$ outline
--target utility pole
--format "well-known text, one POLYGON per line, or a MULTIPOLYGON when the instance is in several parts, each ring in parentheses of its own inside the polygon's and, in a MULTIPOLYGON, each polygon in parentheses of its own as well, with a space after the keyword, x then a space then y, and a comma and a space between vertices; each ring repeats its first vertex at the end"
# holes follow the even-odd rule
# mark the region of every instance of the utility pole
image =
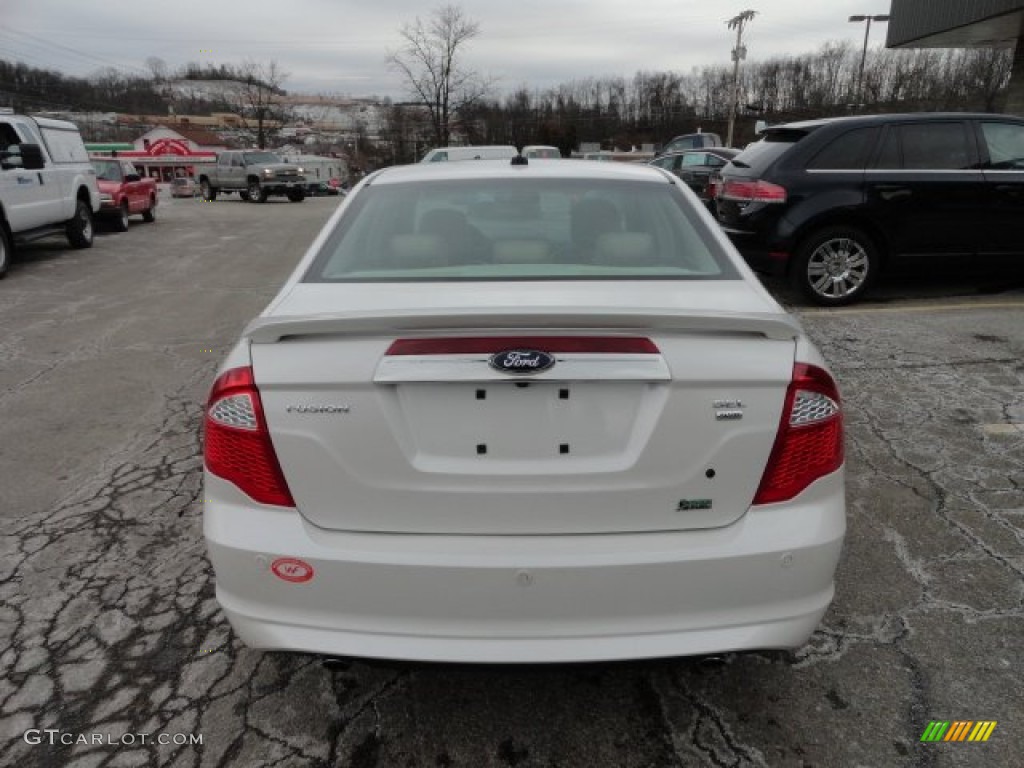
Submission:
POLYGON ((732 58, 734 62, 733 83, 733 92, 730 108, 726 146, 732 147, 733 143, 734 129, 739 99, 739 77, 740 63, 746 56, 746 48, 742 44, 742 36, 745 24, 753 19, 756 14, 754 10, 745 10, 728 21, 727 25, 729 29, 737 29, 736 46, 732 51, 732 58))
POLYGON ((890 15, 850 15, 848 21, 857 23, 866 21, 866 25, 858 78, 857 95, 858 105, 863 106, 864 102, 863 93, 864 70, 869 37, 872 21, 883 22, 890 20, 890 15))

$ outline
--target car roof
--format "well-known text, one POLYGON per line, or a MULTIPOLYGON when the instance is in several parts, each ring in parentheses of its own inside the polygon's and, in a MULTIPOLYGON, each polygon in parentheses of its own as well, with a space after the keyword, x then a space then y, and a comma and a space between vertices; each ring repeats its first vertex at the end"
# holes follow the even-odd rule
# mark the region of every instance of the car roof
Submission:
POLYGON ((841 116, 822 118, 769 125, 762 133, 780 130, 804 130, 811 131, 818 128, 834 124, 859 125, 878 125, 894 122, 900 122, 910 120, 948 120, 1008 118, 1019 121, 1023 118, 1013 116, 987 113, 953 112, 912 112, 904 113, 841 116))
POLYGON ((674 150, 660 155, 657 159, 662 159, 666 157, 670 157, 694 154, 723 154, 731 156, 735 156, 742 152, 742 149, 730 147, 706 147, 702 148, 697 148, 682 150, 674 150))
POLYGON ((669 143, 678 139, 689 138, 708 135, 709 136, 713 136, 717 138, 720 138, 717 133, 712 132, 708 131, 700 131, 696 132, 681 134, 677 135, 672 138, 669 143))
POLYGON ((372 184, 395 184, 426 181, 443 181, 465 179, 515 179, 530 178, 641 181, 657 183, 675 183, 675 179, 670 179, 659 169, 643 165, 580 160, 569 163, 534 162, 521 165, 513 165, 507 160, 484 160, 456 163, 420 164, 395 166, 379 171, 367 181, 372 184))

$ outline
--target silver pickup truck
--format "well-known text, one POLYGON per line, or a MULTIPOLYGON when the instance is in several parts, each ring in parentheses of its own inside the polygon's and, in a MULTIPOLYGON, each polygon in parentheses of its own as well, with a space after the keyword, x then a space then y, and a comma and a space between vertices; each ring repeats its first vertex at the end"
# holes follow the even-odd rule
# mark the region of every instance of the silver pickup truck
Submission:
POLYGON ((303 169, 299 166, 283 162, 275 153, 262 150, 233 150, 219 153, 216 164, 200 173, 200 186, 203 198, 208 201, 214 201, 219 193, 238 192, 243 200, 262 203, 271 195, 284 195, 292 202, 300 202, 304 199, 306 181, 303 169))

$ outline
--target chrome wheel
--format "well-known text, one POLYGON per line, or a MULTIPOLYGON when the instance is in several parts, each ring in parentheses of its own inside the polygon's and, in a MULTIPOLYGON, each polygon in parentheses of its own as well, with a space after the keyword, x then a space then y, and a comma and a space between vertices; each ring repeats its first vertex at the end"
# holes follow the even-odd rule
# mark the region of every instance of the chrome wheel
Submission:
POLYGON ((811 253, 806 268, 807 282, 814 292, 823 298, 831 300, 840 300, 848 298, 860 292, 866 283, 870 272, 870 257, 865 247, 857 241, 848 237, 838 237, 821 242, 811 253))
POLYGON ((789 277, 794 287, 812 302, 824 306, 838 306, 853 303, 864 296, 876 279, 885 258, 885 252, 866 231, 852 225, 841 224, 822 227, 809 233, 796 246, 789 269, 789 277))

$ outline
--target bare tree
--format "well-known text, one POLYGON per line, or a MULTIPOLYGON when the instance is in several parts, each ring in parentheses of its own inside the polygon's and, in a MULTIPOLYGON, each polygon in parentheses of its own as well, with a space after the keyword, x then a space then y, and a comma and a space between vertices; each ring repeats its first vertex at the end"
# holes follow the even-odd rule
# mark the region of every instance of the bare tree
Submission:
POLYGON ((399 32, 404 42, 399 50, 388 54, 387 63, 402 75, 411 96, 427 107, 436 146, 448 145, 454 117, 487 95, 491 83, 477 73, 464 67, 462 57, 463 49, 481 32, 479 23, 468 19, 460 7, 447 4, 434 10, 426 21, 418 17, 413 23, 404 25, 399 32))
POLYGON ((145 61, 146 68, 150 71, 154 82, 158 84, 167 80, 169 71, 167 64, 162 58, 155 56, 148 56, 145 61))
POLYGON ((238 105, 243 120, 247 126, 251 123, 255 125, 258 148, 265 149, 269 128, 279 128, 289 121, 290 111, 282 98, 286 95, 282 85, 288 76, 273 59, 267 63, 245 60, 239 70, 239 88, 237 92, 238 105))

